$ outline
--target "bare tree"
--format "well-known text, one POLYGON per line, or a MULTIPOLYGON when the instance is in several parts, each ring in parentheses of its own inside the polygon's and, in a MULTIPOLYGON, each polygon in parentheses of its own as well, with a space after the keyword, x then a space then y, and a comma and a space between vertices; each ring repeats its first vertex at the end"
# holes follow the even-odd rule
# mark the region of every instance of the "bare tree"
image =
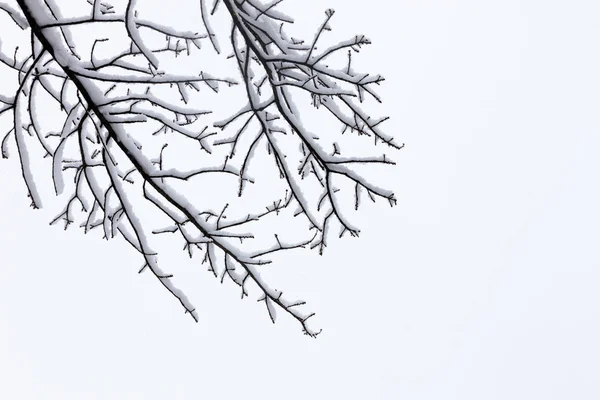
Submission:
POLYGON ((278 309, 297 320, 306 335, 315 336, 321 331, 309 326, 308 319, 315 314, 304 310, 304 302, 290 300, 260 277, 268 256, 288 249, 311 248, 322 254, 334 229, 339 228, 338 236, 359 236, 359 231, 351 222, 350 214, 366 198, 396 204, 394 194, 375 183, 380 168, 395 164, 390 154, 403 147, 380 129, 386 118, 374 118, 362 107, 382 101, 374 89, 384 80, 382 76, 355 72, 352 55, 371 42, 363 34, 327 44, 334 10, 328 10, 313 37, 305 41, 287 35, 293 20, 282 11, 282 1, 239 0, 146 2, 131 0, 18 0, 0 2, 0 12, 29 38, 28 49, 1 44, 0 60, 19 82, 16 92, 0 96, 0 114, 13 113, 12 127, 2 142, 2 155, 8 158, 8 140, 14 138, 32 208, 41 207, 43 197, 33 158, 37 151, 49 162, 54 193, 65 198, 65 208, 51 223, 78 224, 87 232, 101 226, 107 239, 119 234, 139 252, 144 262, 140 271, 149 270, 197 322, 197 313, 167 267, 157 262, 167 235, 179 236, 190 259, 196 255, 216 278, 238 285, 242 299, 248 296, 248 284, 256 287, 273 323, 278 309), (48 123, 39 103, 53 104, 61 124, 48 123))

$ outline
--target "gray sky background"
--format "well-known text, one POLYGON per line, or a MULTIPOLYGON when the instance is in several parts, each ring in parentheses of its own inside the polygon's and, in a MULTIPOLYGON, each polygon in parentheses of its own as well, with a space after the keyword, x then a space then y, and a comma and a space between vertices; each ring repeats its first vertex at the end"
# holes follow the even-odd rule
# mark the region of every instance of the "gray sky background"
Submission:
POLYGON ((388 79, 380 90, 391 118, 386 130, 407 144, 389 178, 397 192, 398 207, 365 207, 361 216, 362 238, 334 240, 322 258, 313 252, 293 253, 279 273, 284 290, 308 301, 324 331, 316 341, 303 336, 295 323, 281 315, 273 327, 262 304, 239 299, 236 289, 205 274, 198 283, 200 323, 195 324, 150 274, 136 274, 142 262, 126 244, 119 241, 104 242, 96 235, 84 236, 81 230, 47 226, 55 210, 30 210, 15 157, 0 164, 0 255, 0 399, 191 399, 206 398, 287 399, 513 399, 599 399, 600 266, 600 191, 598 187, 600 132, 600 55, 598 48, 600 4, 592 0, 558 1, 353 1, 303 1, 304 11, 295 16, 299 23, 324 16, 321 11, 331 6, 338 11, 332 24, 337 33, 365 33, 375 43, 358 58, 364 70, 382 73, 388 79))

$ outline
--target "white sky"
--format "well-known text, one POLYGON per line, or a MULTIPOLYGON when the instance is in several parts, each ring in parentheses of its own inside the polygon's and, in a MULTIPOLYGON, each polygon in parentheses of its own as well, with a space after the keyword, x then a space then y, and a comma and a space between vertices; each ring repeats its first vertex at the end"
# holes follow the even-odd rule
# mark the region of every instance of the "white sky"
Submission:
POLYGON ((233 287, 224 288, 207 273, 198 286, 203 300, 199 324, 195 325, 150 274, 136 274, 141 262, 126 244, 48 225, 54 210, 30 210, 15 157, 0 164, 0 255, 0 399, 191 399, 206 398, 287 399, 430 399, 459 400, 600 399, 599 293, 600 191, 598 187, 600 132, 600 54, 598 50, 600 3, 592 1, 413 1, 311 1, 301 1, 306 11, 295 17, 299 23, 331 6, 338 11, 331 25, 346 34, 365 33, 374 43, 361 59, 364 67, 388 78, 380 90, 392 119, 386 129, 407 145, 389 176, 396 190, 399 206, 364 208, 361 239, 334 240, 322 258, 310 251, 290 259, 281 277, 287 288, 310 303, 325 331, 316 341, 300 335, 297 325, 282 315, 272 327, 262 304, 239 300, 233 287))

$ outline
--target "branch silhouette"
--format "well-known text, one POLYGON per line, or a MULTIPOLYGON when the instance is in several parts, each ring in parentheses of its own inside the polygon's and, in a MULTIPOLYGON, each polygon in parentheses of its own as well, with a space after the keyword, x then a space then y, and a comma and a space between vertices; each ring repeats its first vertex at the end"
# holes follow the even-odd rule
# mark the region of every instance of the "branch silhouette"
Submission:
POLYGON ((107 240, 120 235, 142 256, 143 264, 140 273, 148 269, 181 304, 196 322, 199 314, 167 264, 158 261, 164 251, 161 238, 168 234, 183 240, 183 250, 192 258, 199 253, 202 263, 222 283, 228 279, 239 288, 242 299, 250 296, 249 284, 259 292, 257 302, 264 302, 270 320, 275 323, 278 310, 297 321, 305 334, 315 337, 322 331, 309 324, 314 313, 306 310, 304 301, 291 300, 271 287, 263 275, 264 267, 277 253, 310 247, 322 254, 336 224, 340 235, 359 236, 360 230, 352 224, 351 211, 358 210, 364 197, 396 205, 394 193, 374 182, 380 170, 396 164, 392 156, 403 147, 380 128, 388 117, 372 118, 365 107, 383 101, 374 89, 385 80, 382 76, 354 71, 353 55, 372 42, 360 33, 346 40, 327 42, 334 11, 329 9, 311 40, 297 40, 286 33, 293 19, 281 11, 282 1, 215 0, 210 6, 203 0, 188 12, 196 17, 192 25, 162 16, 172 6, 160 2, 157 16, 142 1, 89 1, 73 13, 67 0, 0 0, 0 11, 30 39, 28 52, 18 47, 12 53, 0 47, 0 62, 18 76, 18 88, 14 93, 0 94, 0 114, 12 112, 14 122, 2 141, 3 158, 9 157, 9 138, 14 137, 26 188, 33 208, 42 207, 44 199, 33 154, 37 151, 50 161, 54 195, 66 196, 65 207, 50 224, 64 223, 65 230, 76 221, 85 233, 101 227, 107 240), (57 108, 61 126, 49 126, 38 109, 41 99, 57 108), (228 20, 227 26, 217 22, 217 15, 228 20))

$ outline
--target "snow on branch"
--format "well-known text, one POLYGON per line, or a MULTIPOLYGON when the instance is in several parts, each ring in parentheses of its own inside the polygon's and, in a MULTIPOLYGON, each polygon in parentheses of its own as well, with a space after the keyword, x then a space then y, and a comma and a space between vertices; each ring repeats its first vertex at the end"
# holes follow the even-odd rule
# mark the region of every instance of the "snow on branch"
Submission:
POLYGON ((307 311, 305 301, 288 300, 265 276, 265 265, 275 263, 281 254, 302 249, 317 249, 322 254, 336 225, 340 236, 359 236, 360 230, 352 223, 352 212, 358 210, 363 197, 396 205, 395 194, 374 180, 382 169, 395 165, 394 153, 404 147, 381 128, 387 117, 372 117, 365 107, 383 102, 375 88, 385 80, 379 75, 354 71, 352 55, 371 43, 362 33, 338 42, 328 43, 335 12, 328 9, 313 37, 303 41, 286 35, 293 18, 280 10, 283 1, 232 0, 200 1, 197 9, 184 10, 197 16, 193 27, 169 18, 169 3, 152 4, 130 0, 117 2, 89 0, 72 9, 66 0, 17 0, 15 6, 0 1, 0 9, 31 36, 28 56, 1 53, 0 61, 18 72, 18 88, 14 93, 0 94, 0 114, 13 113, 13 124, 2 140, 2 157, 9 157, 9 139, 14 136, 27 192, 33 208, 42 207, 46 194, 36 156, 47 161, 53 194, 65 198, 65 204, 51 224, 78 225, 87 233, 98 227, 106 240, 120 235, 139 253, 143 263, 140 272, 150 271, 196 322, 199 316, 189 297, 193 283, 182 279, 174 266, 162 260, 175 242, 195 264, 204 265, 220 282, 231 281, 244 299, 257 291, 257 301, 264 303, 269 319, 275 323, 278 311, 298 322, 305 334, 314 337, 322 331, 311 325, 313 312, 307 311), (61 123, 52 125, 37 110, 43 106, 54 110, 61 123))

